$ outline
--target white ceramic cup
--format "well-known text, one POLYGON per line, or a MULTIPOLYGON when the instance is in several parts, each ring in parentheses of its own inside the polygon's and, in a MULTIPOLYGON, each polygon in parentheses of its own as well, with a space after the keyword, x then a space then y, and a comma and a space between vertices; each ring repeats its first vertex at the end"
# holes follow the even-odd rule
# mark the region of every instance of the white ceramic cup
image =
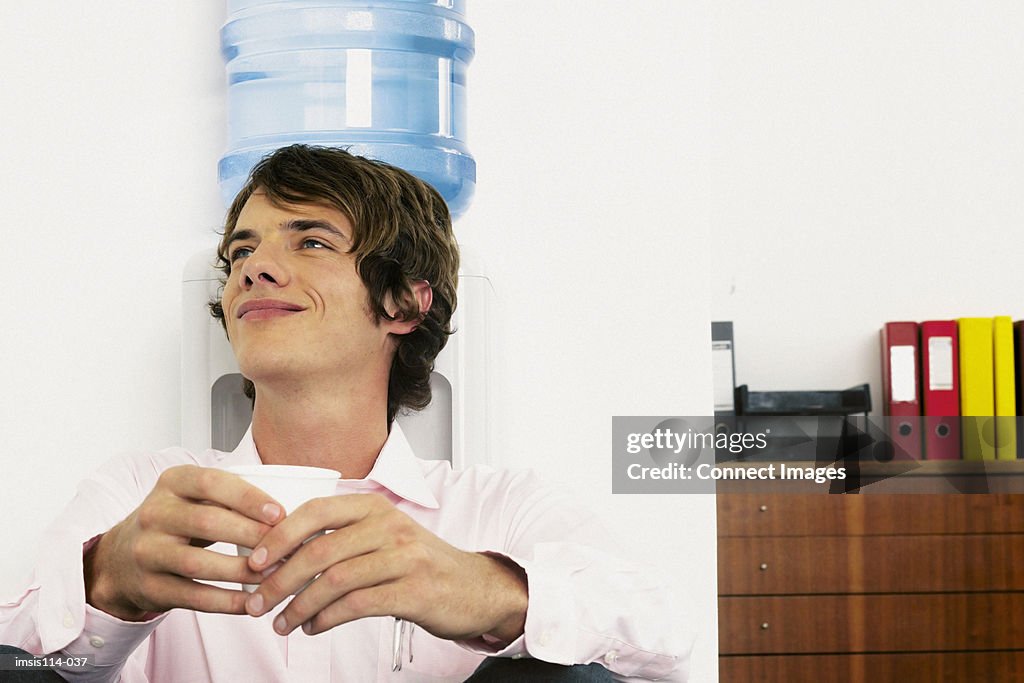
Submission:
MULTIPOLYGON (((330 496, 336 493, 337 483, 341 476, 340 472, 333 470, 313 467, 282 465, 243 465, 227 467, 226 471, 236 474, 249 483, 263 490, 283 506, 286 514, 290 514, 304 503, 314 498, 330 496)), ((238 556, 248 557, 251 553, 252 549, 236 545, 238 556)), ((259 586, 253 584, 242 584, 243 589, 250 593, 259 586)), ((323 534, 322 530, 305 541, 306 542, 323 534)))

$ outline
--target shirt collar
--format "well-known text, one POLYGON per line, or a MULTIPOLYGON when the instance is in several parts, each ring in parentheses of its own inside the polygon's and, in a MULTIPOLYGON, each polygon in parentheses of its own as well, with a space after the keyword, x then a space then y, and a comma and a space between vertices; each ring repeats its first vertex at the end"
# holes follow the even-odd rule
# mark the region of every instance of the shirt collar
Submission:
MULTIPOLYGON (((437 509, 440 505, 427 483, 420 461, 416 456, 398 423, 393 421, 390 433, 371 470, 365 479, 356 481, 372 481, 386 488, 399 497, 427 508, 437 509)), ((256 464, 261 463, 252 435, 251 424, 235 449, 223 459, 221 465, 256 464)))

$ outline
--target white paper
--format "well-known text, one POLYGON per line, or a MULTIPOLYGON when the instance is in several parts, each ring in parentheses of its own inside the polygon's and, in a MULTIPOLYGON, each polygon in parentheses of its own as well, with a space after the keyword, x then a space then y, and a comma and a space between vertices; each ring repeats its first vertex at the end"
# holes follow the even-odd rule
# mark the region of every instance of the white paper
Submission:
POLYGON ((714 393, 714 411, 734 411, 734 384, 732 345, 730 341, 715 341, 712 345, 712 354, 714 393))
POLYGON ((890 362, 891 398, 892 402, 913 402, 917 400, 916 391, 916 373, 915 348, 911 346, 892 346, 890 350, 890 362))
POLYGON ((929 390, 953 390, 953 360, 952 337, 931 337, 928 342, 929 360, 929 390))

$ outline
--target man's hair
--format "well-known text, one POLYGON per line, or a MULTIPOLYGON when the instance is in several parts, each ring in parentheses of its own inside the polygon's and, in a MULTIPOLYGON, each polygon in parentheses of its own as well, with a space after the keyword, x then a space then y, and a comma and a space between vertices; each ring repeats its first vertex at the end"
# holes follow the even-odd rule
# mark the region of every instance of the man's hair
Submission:
MULTIPOLYGON (((422 410, 432 400, 429 379, 437 356, 453 332, 449 324, 457 303, 459 253, 446 203, 435 189, 406 171, 382 162, 352 155, 342 149, 295 144, 276 151, 259 162, 228 210, 223 237, 217 251, 217 265, 227 279, 231 266, 224 247, 235 228, 242 208, 255 191, 261 190, 272 204, 321 204, 340 210, 350 221, 353 232, 350 252, 355 256, 356 269, 368 292, 368 307, 376 319, 421 320, 415 331, 399 336, 389 378, 387 416, 389 425, 400 409, 422 410), (433 303, 426 315, 421 317, 411 283, 420 280, 428 281, 433 291, 433 303), (384 307, 389 294, 397 307, 396 316, 390 316, 384 307)), ((227 330, 220 298, 209 303, 210 312, 227 330)), ((244 379, 245 394, 255 401, 255 387, 249 379, 244 379)))

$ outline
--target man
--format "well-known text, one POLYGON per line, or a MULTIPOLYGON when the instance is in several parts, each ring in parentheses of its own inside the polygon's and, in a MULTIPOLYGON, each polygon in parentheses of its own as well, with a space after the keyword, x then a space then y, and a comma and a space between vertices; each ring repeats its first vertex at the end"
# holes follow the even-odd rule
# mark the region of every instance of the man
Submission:
MULTIPOLYGON (((620 676, 684 677, 690 642, 678 633, 663 587, 634 565, 599 550, 610 545, 597 523, 528 476, 482 468, 453 473, 447 463, 416 460, 394 420, 399 409, 427 406, 432 362, 445 344, 456 299, 458 252, 445 203, 433 189, 400 169, 332 149, 292 146, 261 161, 230 209, 218 255, 227 280, 211 313, 222 321, 254 401, 252 426, 235 451, 193 454, 177 449, 114 461, 88 480, 48 537, 34 582, 16 601, 0 608, 0 641, 27 651, 91 656, 93 664, 83 672, 60 671, 83 680, 289 680, 463 680, 485 661, 477 675, 508 680, 507 664, 526 677, 538 666, 599 663, 620 676), (221 468, 260 463, 328 467, 343 474, 337 495, 311 501, 288 515, 266 494, 221 468), (253 547, 249 558, 216 552, 212 543, 253 547), (239 590, 239 583, 261 584, 251 595, 239 590), (303 541, 321 530, 332 531, 303 545, 303 541), (394 616, 408 625, 396 630, 394 616)), ((604 669, 552 666, 543 676, 603 676, 604 669)))

